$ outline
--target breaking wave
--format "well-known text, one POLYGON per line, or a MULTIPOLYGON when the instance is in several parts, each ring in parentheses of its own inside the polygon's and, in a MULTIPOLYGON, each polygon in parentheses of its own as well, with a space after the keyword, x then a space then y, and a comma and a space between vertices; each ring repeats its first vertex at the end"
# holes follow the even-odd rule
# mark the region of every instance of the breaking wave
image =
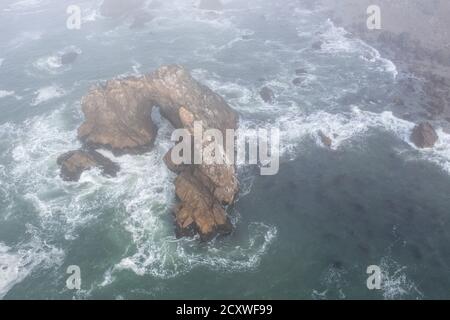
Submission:
POLYGON ((31 103, 32 106, 36 106, 43 103, 53 99, 59 98, 65 95, 66 91, 60 87, 58 86, 52 85, 54 86, 50 86, 39 89, 33 93, 36 95, 31 103))
POLYGON ((349 32, 344 29, 345 28, 335 26, 331 20, 327 20, 327 29, 321 36, 323 43, 321 46, 321 51, 333 54, 340 53, 348 54, 351 53, 361 53, 360 58, 368 62, 373 63, 378 70, 388 72, 395 78, 397 77, 398 73, 396 66, 391 60, 381 57, 380 52, 359 39, 352 37, 349 32))
POLYGON ((13 91, 0 90, 0 98, 8 97, 10 96, 14 96, 15 94, 15 92, 13 91))
POLYGON ((64 257, 64 254, 62 250, 54 246, 46 244, 37 234, 29 227, 28 232, 32 233, 31 240, 20 244, 12 248, 0 242, 0 300, 4 297, 13 286, 22 281, 34 271, 38 268, 42 268, 46 269, 56 266, 61 265, 64 257))
POLYGON ((382 289, 384 299, 390 300, 397 299, 419 299, 423 298, 422 292, 418 289, 415 283, 408 277, 407 270, 407 266, 401 266, 399 263, 388 256, 382 258, 380 263, 380 267, 382 271, 381 286, 381 291, 382 289))

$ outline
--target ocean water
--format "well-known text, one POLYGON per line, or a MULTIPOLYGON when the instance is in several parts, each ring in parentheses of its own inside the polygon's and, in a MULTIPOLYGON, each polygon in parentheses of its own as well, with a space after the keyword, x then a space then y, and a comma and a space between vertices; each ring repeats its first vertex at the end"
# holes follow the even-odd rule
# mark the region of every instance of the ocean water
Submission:
POLYGON ((100 1, 79 1, 83 22, 80 30, 66 29, 68 1, 26 0, 1 2, 0 13, 0 299, 72 299, 253 298, 322 299, 413 299, 450 298, 450 136, 438 128, 439 143, 431 150, 417 150, 408 139, 414 123, 399 118, 392 98, 407 95, 409 111, 419 110, 421 90, 405 93, 399 83, 405 75, 377 51, 333 24, 323 9, 308 1, 283 1, 251 0, 225 1, 225 10, 217 12, 200 11, 187 0, 164 1, 147 9, 155 18, 141 29, 130 29, 130 20, 106 19, 99 14, 100 1), (79 183, 62 182, 55 159, 62 153, 80 147, 75 131, 83 120, 79 99, 95 84, 113 77, 147 73, 163 64, 181 63, 191 70, 195 78, 221 94, 240 115, 240 131, 277 126, 281 131, 281 171, 275 176, 259 176, 254 167, 239 167, 241 190, 238 201, 230 211, 235 230, 232 235, 203 244, 196 239, 175 239, 170 207, 174 204, 174 174, 167 170, 161 159, 170 146, 171 127, 155 109, 153 117, 159 128, 155 149, 145 155, 116 157, 103 150, 123 167, 117 178, 105 178, 96 170, 84 173, 79 183), (367 290, 367 266, 379 265, 383 273, 381 290, 367 290), (66 289, 67 266, 80 266, 82 282, 81 291, 66 289), (272 104, 264 103, 259 96, 261 86, 273 87, 277 100, 272 104), (60 65, 60 55, 73 50, 80 54, 72 65, 60 65), (320 129, 334 140, 331 150, 322 146, 317 133, 320 129), (299 67, 308 70, 300 87, 291 83, 299 67), (321 49, 312 48, 316 41, 322 41, 321 49))

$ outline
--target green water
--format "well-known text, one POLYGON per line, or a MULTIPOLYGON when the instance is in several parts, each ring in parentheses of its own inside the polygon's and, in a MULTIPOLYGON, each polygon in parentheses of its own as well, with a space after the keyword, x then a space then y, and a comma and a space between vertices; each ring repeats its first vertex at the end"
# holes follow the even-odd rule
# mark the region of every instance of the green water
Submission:
MULTIPOLYGON (((223 13, 213 14, 192 8, 190 1, 177 1, 152 9, 155 19, 144 28, 132 31, 125 21, 114 21, 95 15, 99 1, 80 2, 85 20, 80 31, 66 30, 65 1, 44 1, 11 7, 12 0, 0 5, 0 92, 6 92, 0 100, 0 297, 7 299, 105 299, 221 298, 304 299, 367 298, 372 299, 449 298, 450 278, 449 218, 450 159, 449 136, 439 130, 440 142, 433 150, 419 151, 407 139, 414 124, 400 119, 393 114, 392 98, 403 92, 399 83, 404 75, 398 74, 393 64, 379 55, 377 51, 345 33, 330 22, 325 12, 297 1, 255 1, 230 1, 223 13), (173 181, 175 176, 167 170, 161 159, 170 146, 171 126, 155 111, 153 117, 159 128, 155 149, 145 155, 114 158, 123 168, 117 178, 107 179, 95 171, 85 172, 79 183, 66 183, 60 179, 56 159, 61 153, 77 148, 76 129, 83 120, 79 101, 92 85, 109 78, 148 72, 167 62, 185 64, 197 79, 219 93, 240 113, 240 129, 279 127, 281 131, 282 158, 279 174, 259 177, 257 168, 239 167, 241 193, 235 206, 229 209, 234 225, 234 233, 206 244, 194 239, 175 239, 170 208, 175 203, 173 181), (366 285, 368 265, 379 265, 383 273, 381 290, 369 291, 366 285), (70 265, 80 266, 82 282, 81 291, 66 289, 67 269, 70 265), (69 50, 80 52, 77 60, 70 67, 54 64, 59 54, 69 50), (262 85, 270 85, 276 93, 276 103, 270 106, 261 101, 258 92, 262 85), (323 147, 317 135, 319 129, 334 138, 332 150, 323 147), (308 70, 304 84, 299 87, 292 84, 297 67, 308 70), (324 41, 320 51, 310 47, 317 40, 324 41)), ((418 89, 407 108, 415 111, 421 93, 418 89)))

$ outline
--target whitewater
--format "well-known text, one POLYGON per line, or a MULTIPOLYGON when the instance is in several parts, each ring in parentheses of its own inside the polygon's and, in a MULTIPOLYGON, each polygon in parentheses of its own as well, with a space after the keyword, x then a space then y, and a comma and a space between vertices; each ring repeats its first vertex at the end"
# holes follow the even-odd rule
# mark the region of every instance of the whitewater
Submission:
POLYGON ((0 7, 0 21, 10 30, 0 36, 0 204, 0 298, 74 299, 181 298, 415 298, 448 297, 449 273, 448 241, 450 169, 450 135, 438 128, 439 143, 430 150, 418 150, 409 139, 414 123, 400 117, 391 100, 403 90, 397 85, 403 76, 393 62, 381 56, 377 50, 335 25, 321 8, 304 7, 296 1, 273 2, 260 0, 226 1, 224 11, 212 12, 198 9, 189 1, 164 2, 147 10, 155 17, 141 29, 130 29, 128 20, 115 21, 102 17, 99 11, 101 1, 79 1, 83 11, 82 29, 76 32, 66 29, 65 1, 6 1, 0 7), (166 168, 161 159, 171 146, 170 136, 174 128, 155 109, 152 117, 159 129, 154 149, 146 154, 116 157, 107 151, 99 149, 123 168, 115 179, 105 177, 97 170, 85 172, 78 183, 61 181, 56 160, 60 154, 80 147, 76 131, 83 119, 80 102, 90 87, 107 79, 145 73, 169 63, 182 64, 189 68, 195 78, 224 97, 240 116, 239 130, 244 134, 256 128, 279 128, 281 132, 281 172, 274 177, 260 177, 254 167, 238 167, 241 191, 236 205, 229 209, 234 229, 233 235, 204 243, 195 238, 176 239, 170 210, 175 203, 173 182, 176 176, 166 168), (383 266, 386 280, 380 292, 369 292, 365 287, 365 268, 373 263, 383 266), (65 288, 66 270, 69 265, 80 265, 83 279, 82 291, 72 291, 65 288), (264 102, 258 93, 263 86, 271 87, 276 97, 273 103, 264 102), (59 57, 70 50, 78 53, 77 61, 69 65, 62 65, 59 57), (321 143, 319 130, 333 139, 330 150, 321 143), (306 70, 300 85, 295 83, 298 68, 306 70), (313 46, 318 40, 322 43, 319 49, 313 46))

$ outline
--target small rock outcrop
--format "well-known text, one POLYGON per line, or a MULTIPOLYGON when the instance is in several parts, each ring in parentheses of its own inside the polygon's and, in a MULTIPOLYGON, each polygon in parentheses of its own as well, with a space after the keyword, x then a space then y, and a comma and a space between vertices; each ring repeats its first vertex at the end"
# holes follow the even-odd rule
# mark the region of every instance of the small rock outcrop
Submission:
POLYGON ((61 63, 62 65, 66 65, 74 63, 78 56, 78 53, 73 51, 69 51, 71 52, 64 53, 61 57, 61 63))
POLYGON ((410 138, 413 143, 419 148, 430 148, 434 147, 434 146, 438 140, 438 136, 432 125, 428 122, 422 122, 414 127, 410 138))
MULTIPOLYGON (((82 100, 82 109, 86 119, 78 130, 78 136, 85 150, 94 150, 98 148, 108 149, 116 155, 142 153, 150 150, 154 142, 157 131, 151 117, 153 107, 158 106, 161 114, 176 128, 184 128, 191 140, 194 134, 194 123, 198 123, 204 132, 209 129, 219 129, 226 138, 226 129, 237 129, 238 115, 222 97, 195 80, 186 69, 178 65, 163 66, 154 72, 144 76, 111 80, 102 86, 93 88, 82 100)), ((193 162, 177 165, 173 162, 170 150, 162 159, 169 169, 178 174, 175 184, 176 194, 180 202, 174 209, 176 232, 178 236, 198 234, 202 240, 206 241, 217 235, 231 233, 231 223, 223 206, 233 204, 239 187, 234 164, 193 164, 193 162)), ((57 160, 61 168, 61 175, 66 180, 77 181, 84 170, 99 166, 106 175, 113 175, 120 169, 114 163, 94 151, 77 150, 63 155, 57 160)), ((201 147, 205 148, 212 142, 206 137, 202 137, 201 147)))
POLYGON ((323 131, 319 130, 318 133, 318 135, 323 145, 329 148, 331 148, 333 143, 332 139, 323 133, 323 131))
POLYGON ((260 95, 264 102, 269 103, 273 103, 275 99, 275 96, 273 90, 268 87, 263 87, 260 91, 260 95))
POLYGON ((185 170, 188 166, 184 164, 175 164, 172 159, 171 155, 172 153, 172 149, 170 149, 165 155, 163 158, 163 160, 167 168, 171 171, 175 173, 179 174, 185 170))
POLYGON ((117 164, 95 151, 77 150, 79 151, 70 151, 60 156, 57 160, 58 165, 62 168, 60 174, 63 180, 68 181, 77 181, 80 179, 82 172, 95 168, 101 169, 103 174, 108 176, 115 177, 120 168, 117 164))

